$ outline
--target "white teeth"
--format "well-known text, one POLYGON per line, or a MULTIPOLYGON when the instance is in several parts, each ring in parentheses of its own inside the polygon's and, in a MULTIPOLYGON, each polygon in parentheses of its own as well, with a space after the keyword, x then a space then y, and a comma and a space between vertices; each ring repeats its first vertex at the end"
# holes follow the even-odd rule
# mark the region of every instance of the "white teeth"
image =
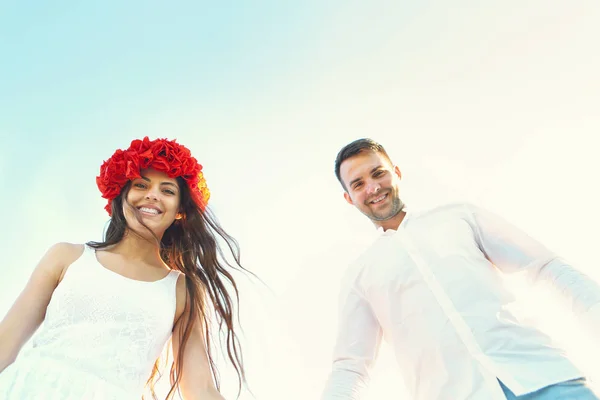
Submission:
POLYGON ((385 195, 382 196, 378 198, 373 200, 372 203, 377 203, 381 201, 385 198, 385 195))
POLYGON ((142 207, 141 206, 140 211, 142 211, 148 213, 157 214, 159 213, 158 210, 152 208, 142 207))

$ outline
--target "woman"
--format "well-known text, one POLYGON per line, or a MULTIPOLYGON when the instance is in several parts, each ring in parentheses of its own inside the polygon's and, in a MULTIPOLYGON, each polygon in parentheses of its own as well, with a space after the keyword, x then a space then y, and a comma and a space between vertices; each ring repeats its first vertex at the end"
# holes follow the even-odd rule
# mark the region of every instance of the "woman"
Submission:
POLYGON ((42 399, 72 400, 141 398, 147 384, 155 398, 154 385, 159 369, 159 358, 168 339, 172 337, 173 359, 170 371, 171 387, 167 398, 172 398, 178 388, 184 400, 200 399, 204 400, 223 399, 210 349, 209 310, 214 309, 220 327, 225 324, 228 357, 238 374, 240 388, 244 378, 239 345, 233 327, 234 301, 238 296, 236 284, 228 268, 241 268, 237 243, 224 232, 205 209, 210 195, 199 164, 186 147, 166 139, 146 139, 134 140, 128 149, 116 151, 102 166, 96 181, 103 197, 109 201, 105 209, 111 217, 103 242, 89 242, 84 245, 59 243, 51 247, 38 264, 25 288, 0 324, 0 398, 6 400, 42 399), (235 259, 233 265, 226 261, 217 242, 221 238, 235 259), (43 321, 31 349, 16 357, 22 347, 43 321), (234 291, 233 300, 226 286, 234 291))

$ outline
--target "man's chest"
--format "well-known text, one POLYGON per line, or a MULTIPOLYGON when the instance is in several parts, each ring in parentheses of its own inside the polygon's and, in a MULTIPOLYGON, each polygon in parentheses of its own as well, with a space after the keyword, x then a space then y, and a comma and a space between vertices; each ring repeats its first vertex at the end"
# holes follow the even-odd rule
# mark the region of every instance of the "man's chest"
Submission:
POLYGON ((471 301, 469 293, 495 288, 498 284, 498 272, 488 260, 480 249, 471 226, 461 219, 440 222, 416 224, 390 235, 382 235, 361 258, 363 267, 357 283, 377 314, 382 318, 389 320, 391 313, 402 319, 407 315, 417 313, 434 313, 439 312, 440 297, 445 301, 449 298, 458 305, 471 301))

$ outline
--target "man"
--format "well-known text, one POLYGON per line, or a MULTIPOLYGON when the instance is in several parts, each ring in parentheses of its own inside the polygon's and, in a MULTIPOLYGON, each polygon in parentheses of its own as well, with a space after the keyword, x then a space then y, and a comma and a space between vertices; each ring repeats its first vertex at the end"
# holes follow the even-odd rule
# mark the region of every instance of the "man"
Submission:
POLYGON ((548 337, 536 329, 521 325, 506 307, 514 300, 502 283, 501 274, 525 270, 533 279, 547 279, 570 300, 584 322, 600 332, 600 287, 524 233, 488 212, 469 204, 455 204, 420 213, 407 212, 399 196, 400 169, 394 165, 381 145, 369 139, 360 139, 345 146, 338 154, 335 165, 336 176, 344 188, 346 201, 370 219, 382 233, 349 269, 342 285, 340 300, 339 332, 334 352, 333 369, 321 399, 360 399, 360 391, 368 382, 369 369, 376 357, 382 336, 392 344, 408 390, 415 400, 482 400, 599 399, 586 385, 581 372, 552 343, 548 337))

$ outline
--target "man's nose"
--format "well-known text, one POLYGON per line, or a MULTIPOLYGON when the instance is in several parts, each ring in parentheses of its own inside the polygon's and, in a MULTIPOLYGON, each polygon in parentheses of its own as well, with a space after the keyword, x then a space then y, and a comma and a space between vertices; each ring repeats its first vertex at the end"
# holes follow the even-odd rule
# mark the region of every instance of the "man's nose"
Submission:
POLYGON ((369 194, 373 194, 377 193, 380 189, 381 187, 379 183, 375 182, 371 182, 367 184, 367 193, 369 194))

